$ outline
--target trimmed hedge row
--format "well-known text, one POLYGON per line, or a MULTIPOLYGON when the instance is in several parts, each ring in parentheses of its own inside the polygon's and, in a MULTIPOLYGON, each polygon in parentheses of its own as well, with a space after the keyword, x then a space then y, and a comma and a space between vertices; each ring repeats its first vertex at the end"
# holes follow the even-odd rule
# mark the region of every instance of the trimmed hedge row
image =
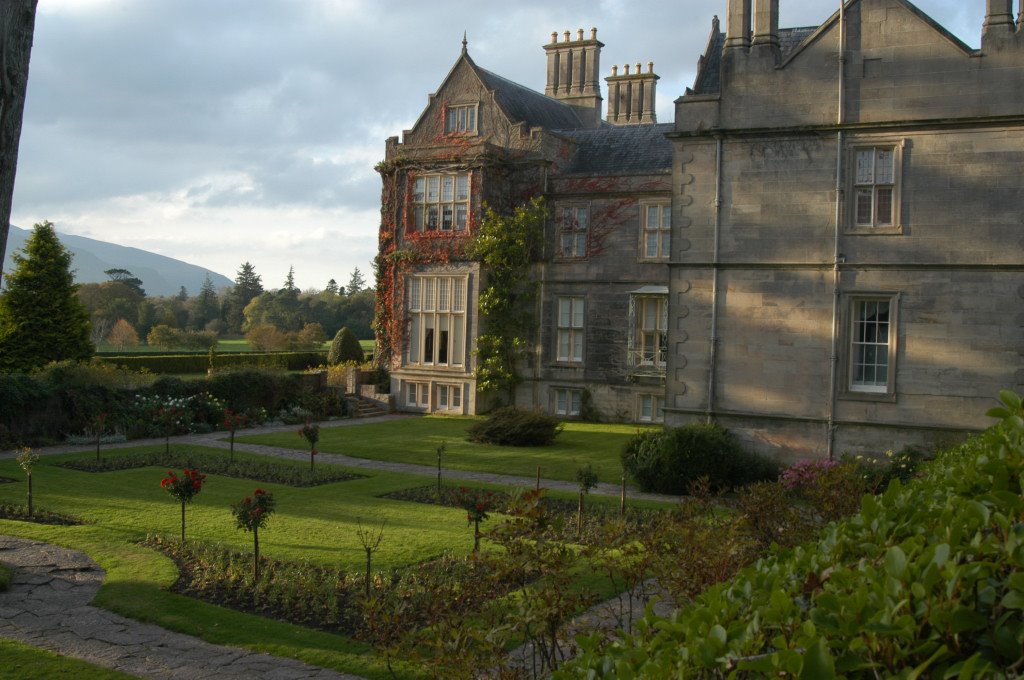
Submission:
MULTIPOLYGON (((326 351, 298 351, 294 352, 219 354, 215 356, 214 363, 215 369, 240 368, 275 368, 292 371, 305 370, 309 368, 324 365, 326 361, 326 351)), ((133 370, 145 369, 157 374, 176 374, 205 373, 209 367, 209 354, 195 354, 149 355, 137 354, 111 356, 107 355, 97 357, 101 362, 117 365, 133 370)))
POLYGON ((904 486, 895 479, 882 496, 864 496, 859 515, 828 526, 818 543, 780 552, 739 572, 731 581, 715 586, 667 620, 650 614, 628 634, 604 648, 598 636, 582 640, 582 652, 577 660, 554 674, 556 678, 781 677, 821 678, 852 677, 1002 678, 1018 676, 1024 647, 1024 492, 1024 414, 1019 396, 1005 391, 1001 396, 1005 407, 988 412, 1003 421, 959 448, 943 454, 927 468, 927 475, 904 486))

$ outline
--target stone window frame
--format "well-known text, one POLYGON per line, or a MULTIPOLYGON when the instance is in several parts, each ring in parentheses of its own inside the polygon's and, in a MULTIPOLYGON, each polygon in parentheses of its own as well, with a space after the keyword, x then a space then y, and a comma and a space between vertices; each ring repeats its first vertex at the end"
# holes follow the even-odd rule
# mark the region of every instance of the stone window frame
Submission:
POLYGON ((586 305, 585 297, 581 295, 560 295, 555 298, 555 361, 560 364, 569 364, 577 366, 584 364, 585 348, 586 305), (567 302, 569 306, 567 319, 563 315, 563 302, 567 302))
POLYGON ((564 260, 578 260, 587 258, 589 254, 589 241, 592 213, 590 204, 586 202, 559 204, 554 212, 557 235, 557 258, 564 260), (580 211, 583 211, 584 219, 580 219, 580 211))
POLYGON ((455 412, 462 413, 464 409, 464 385, 461 383, 440 382, 435 384, 433 392, 437 411, 455 412))
MULTIPOLYGON (((844 294, 841 334, 842 346, 841 353, 843 370, 840 396, 845 399, 867 401, 895 402, 897 398, 897 387, 896 383, 898 354, 900 345, 899 317, 901 293, 888 291, 859 292, 844 294), (858 310, 861 304, 885 302, 888 306, 887 336, 885 344, 886 350, 885 385, 854 384, 858 355, 858 310)), ((882 344, 869 341, 860 344, 882 344)))
POLYGON ((904 166, 904 153, 907 142, 906 138, 858 139, 850 142, 846 148, 848 153, 847 176, 845 184, 846 200, 846 232, 851 234, 872 235, 900 235, 904 232, 902 217, 902 197, 904 166), (873 161, 877 161, 877 151, 890 151, 892 155, 892 182, 879 182, 873 165, 872 179, 868 182, 858 182, 858 161, 862 152, 875 151, 873 161), (891 190, 890 224, 877 223, 877 203, 878 189, 887 189, 891 190), (865 189, 872 190, 871 218, 866 222, 858 223, 858 192, 865 189))
POLYGON ((638 252, 638 260, 642 262, 666 262, 670 260, 672 203, 670 199, 644 201, 640 202, 640 222, 638 252), (650 226, 649 214, 653 208, 659 209, 659 224, 655 228, 650 226), (657 255, 648 255, 648 240, 651 235, 655 236, 657 255))
POLYGON ((574 417, 579 417, 582 410, 582 396, 583 392, 582 388, 556 386, 551 388, 551 413, 557 416, 574 417))
POLYGON ((446 135, 474 136, 479 134, 479 102, 468 104, 459 104, 446 106, 444 118, 444 129, 446 135))
POLYGON ((405 356, 405 365, 432 367, 444 370, 465 371, 467 359, 467 344, 469 277, 465 274, 442 274, 425 273, 408 275, 406 282, 407 296, 405 309, 409 323, 408 340, 405 356), (428 347, 431 355, 429 361, 425 360, 428 347), (428 329, 432 338, 428 346, 427 333, 428 329), (441 340, 445 340, 443 351, 441 345, 441 340))
POLYGON ((409 218, 406 231, 413 233, 465 233, 469 228, 469 216, 473 188, 471 172, 437 172, 419 173, 412 176, 411 189, 409 204, 409 218), (446 182, 451 181, 451 192, 448 196, 446 182), (431 226, 431 210, 433 210, 433 226, 431 226), (446 221, 446 209, 450 218, 446 221), (431 184, 437 182, 432 191, 431 184))
POLYGON ((629 308, 629 334, 627 340, 627 365, 632 369, 649 368, 664 373, 667 364, 668 344, 667 340, 669 323, 668 306, 668 290, 663 293, 634 291, 630 293, 629 308), (644 312, 651 303, 657 306, 653 329, 646 325, 647 317, 644 312), (651 336, 651 343, 647 344, 647 336, 651 336))
POLYGON ((406 408, 425 409, 430 410, 430 396, 431 386, 429 382, 421 381, 403 381, 403 395, 406 408), (426 403, 421 399, 421 395, 426 395, 426 403))
POLYGON ((642 393, 637 395, 636 406, 636 421, 642 423, 651 423, 655 424, 664 423, 665 398, 663 394, 657 393, 642 393), (650 415, 646 416, 644 414, 645 400, 649 399, 651 404, 650 409, 650 415))

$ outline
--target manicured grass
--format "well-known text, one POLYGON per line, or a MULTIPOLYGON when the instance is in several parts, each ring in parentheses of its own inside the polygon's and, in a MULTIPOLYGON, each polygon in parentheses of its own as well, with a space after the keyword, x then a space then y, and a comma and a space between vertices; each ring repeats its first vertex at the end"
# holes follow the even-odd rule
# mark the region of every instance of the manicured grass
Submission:
MULTIPOLYGON (((467 440, 466 431, 479 418, 427 416, 352 427, 322 428, 318 450, 368 459, 437 466, 437 447, 444 443, 446 448, 442 464, 448 470, 463 470, 533 477, 540 465, 542 478, 573 481, 580 466, 590 463, 602 482, 618 483, 622 474, 620 451, 639 428, 631 425, 566 422, 564 430, 552 445, 541 447, 506 447, 474 443, 467 440)), ((238 441, 297 449, 304 448, 304 441, 293 432, 236 437, 238 441)))
POLYGON ((3 664, 2 677, 12 680, 50 680, 54 678, 82 678, 87 677, 93 680, 127 680, 135 677, 114 670, 110 670, 82 661, 59 655, 49 651, 0 637, 0 658, 3 664))
MULTIPOLYGON (((360 568, 365 558, 356 533, 360 521, 365 525, 386 522, 385 539, 374 563, 383 569, 419 562, 449 549, 467 553, 472 546, 470 531, 466 528, 463 513, 454 509, 376 498, 380 495, 424 483, 422 477, 374 472, 364 479, 300 488, 210 475, 201 492, 186 509, 186 537, 223 544, 241 550, 252 550, 251 535, 237 529, 229 508, 259 486, 274 494, 279 509, 260 533, 261 551, 268 557, 285 560, 305 560, 352 569, 360 568)), ((139 540, 152 533, 175 536, 180 530, 180 506, 158 484, 168 470, 154 467, 99 473, 87 473, 56 467, 53 463, 70 456, 46 456, 33 474, 34 498, 37 508, 62 512, 101 526, 128 541, 139 540)), ((24 502, 24 484, 0 484, 0 502, 24 502)), ((22 480, 24 475, 13 460, 0 461, 0 475, 22 480)), ((139 447, 139 451, 161 450, 161 446, 139 447)), ((305 466, 302 462, 279 461, 285 465, 305 466)), ((245 460, 245 455, 236 452, 236 459, 245 460)), ((221 456, 226 452, 204 449, 221 456)))

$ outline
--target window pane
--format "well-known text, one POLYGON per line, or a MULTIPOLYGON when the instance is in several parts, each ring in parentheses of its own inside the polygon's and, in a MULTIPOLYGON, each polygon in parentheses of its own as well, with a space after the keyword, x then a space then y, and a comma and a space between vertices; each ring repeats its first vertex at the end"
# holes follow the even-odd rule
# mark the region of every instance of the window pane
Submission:
POLYGON ((873 183, 874 175, 874 149, 857 150, 856 171, 856 184, 869 184, 873 183))
POLYGON ((661 243, 661 249, 660 256, 667 258, 669 257, 669 250, 670 238, 668 232, 663 232, 661 243))
POLYGON ((577 257, 583 257, 586 253, 586 232, 577 232, 575 242, 575 250, 572 254, 577 257))
POLYGON ((572 334, 572 354, 571 359, 574 361, 582 361, 582 333, 577 332, 572 334))
POLYGON ((572 303, 571 298, 565 297, 561 297, 559 300, 559 320, 558 325, 562 327, 566 327, 570 326, 571 319, 572 303))
POLYGON ((450 231, 453 227, 453 222, 454 218, 453 213, 453 205, 442 205, 442 221, 441 226, 442 230, 450 231))
POLYGON ((565 414, 567 411, 567 390, 557 390, 556 393, 556 412, 560 414, 565 414))
POLYGON ((448 387, 444 385, 437 385, 437 405, 439 409, 448 409, 448 387))
POLYGON ((876 188, 877 206, 876 224, 881 225, 888 225, 892 224, 892 197, 893 191, 891 187, 880 187, 876 188))
POLYGON ((659 256, 659 232, 648 232, 646 235, 646 241, 645 256, 651 258, 659 256))
POLYGON ((463 312, 465 309, 465 281, 462 279, 454 279, 454 290, 453 295, 454 299, 453 304, 453 311, 458 312, 463 312))
POLYGON ((649 420, 653 417, 652 395, 643 395, 641 398, 641 419, 645 420, 649 420))
POLYGON ((417 385, 414 383, 409 383, 407 386, 407 404, 411 406, 417 405, 417 385))
POLYGON ((419 326, 420 319, 419 315, 413 315, 410 321, 409 340, 409 359, 410 363, 420 363, 419 326))
POLYGON ((894 173, 894 157, 892 149, 878 149, 876 161, 876 175, 875 182, 878 184, 892 184, 894 173))
POLYGON ((463 365, 464 345, 463 316, 453 316, 451 320, 452 331, 452 349, 451 364, 455 366, 459 366, 463 365))
POLYGON ((435 301, 434 290, 435 280, 432 278, 426 278, 423 280, 424 286, 423 305, 423 309, 427 311, 433 311, 435 306, 435 301))
POLYGON ((573 311, 572 324, 574 328, 582 328, 584 321, 584 310, 582 298, 571 298, 573 311))
POLYGON ((856 203, 856 221, 858 225, 870 225, 872 222, 871 218, 872 214, 872 189, 858 189, 855 197, 856 203))
POLYGON ((579 415, 581 408, 581 392, 577 390, 573 390, 571 393, 571 406, 570 415, 579 415))
POLYGON ((457 409, 461 409, 461 386, 453 386, 451 389, 451 407, 457 409))
POLYGON ((455 231, 464 231, 467 226, 467 205, 455 205, 455 231))
POLYGON ((441 178, 441 201, 452 201, 454 197, 454 188, 455 180, 454 176, 446 175, 441 178))
POLYGON ((662 207, 662 222, 661 224, 663 229, 670 229, 671 223, 671 205, 666 205, 662 207))
POLYGON ((416 202, 423 202, 424 198, 425 184, 424 178, 420 177, 414 180, 413 199, 416 202))
POLYGON ((439 177, 436 176, 432 176, 427 178, 426 202, 438 202, 439 186, 439 177))
POLYGON ((649 206, 647 209, 647 214, 646 225, 648 229, 657 229, 660 225, 660 206, 649 206))
POLYGON ((438 226, 438 206, 427 206, 427 213, 426 228, 429 230, 436 230, 438 226))
POLYGON ((449 311, 450 291, 450 279, 443 278, 437 280, 438 296, 438 311, 449 311))
POLYGON ((461 174, 456 177, 456 200, 463 201, 467 200, 469 196, 469 178, 468 174, 461 174))

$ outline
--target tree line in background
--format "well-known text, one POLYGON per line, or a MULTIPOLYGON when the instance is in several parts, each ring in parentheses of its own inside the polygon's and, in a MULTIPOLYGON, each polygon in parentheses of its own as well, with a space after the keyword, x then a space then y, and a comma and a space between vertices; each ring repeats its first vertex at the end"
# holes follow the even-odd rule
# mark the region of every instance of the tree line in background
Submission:
POLYGON ((127 349, 143 342, 154 347, 177 349, 206 349, 215 346, 219 337, 244 335, 255 349, 269 350, 317 347, 343 327, 347 327, 359 338, 370 338, 375 295, 358 268, 353 271, 346 286, 341 286, 332 278, 323 290, 300 291, 294 283, 294 268, 290 269, 283 286, 275 290, 265 290, 260 276, 250 262, 244 262, 239 268, 233 288, 217 291, 208 276, 196 295, 190 296, 184 286, 176 296, 160 297, 147 296, 140 280, 124 269, 107 269, 108 282, 81 284, 76 294, 88 312, 91 323, 91 339, 97 345, 105 341, 115 349, 127 349))
POLYGON ((219 337, 245 335, 252 347, 259 350, 315 348, 346 326, 356 338, 370 338, 375 296, 357 267, 351 274, 348 285, 342 288, 332 279, 323 290, 299 291, 294 282, 294 270, 290 269, 283 288, 267 291, 251 263, 242 263, 233 287, 218 293, 208 276, 197 295, 190 297, 184 286, 176 297, 147 297, 142 281, 126 269, 107 269, 108 282, 75 285, 71 267, 72 255, 60 242, 50 222, 37 223, 22 252, 14 254, 15 269, 5 279, 5 290, 0 291, 0 370, 17 371, 41 367, 50 361, 88 359, 103 340, 121 351, 142 343, 163 349, 207 349, 215 346, 219 337))

